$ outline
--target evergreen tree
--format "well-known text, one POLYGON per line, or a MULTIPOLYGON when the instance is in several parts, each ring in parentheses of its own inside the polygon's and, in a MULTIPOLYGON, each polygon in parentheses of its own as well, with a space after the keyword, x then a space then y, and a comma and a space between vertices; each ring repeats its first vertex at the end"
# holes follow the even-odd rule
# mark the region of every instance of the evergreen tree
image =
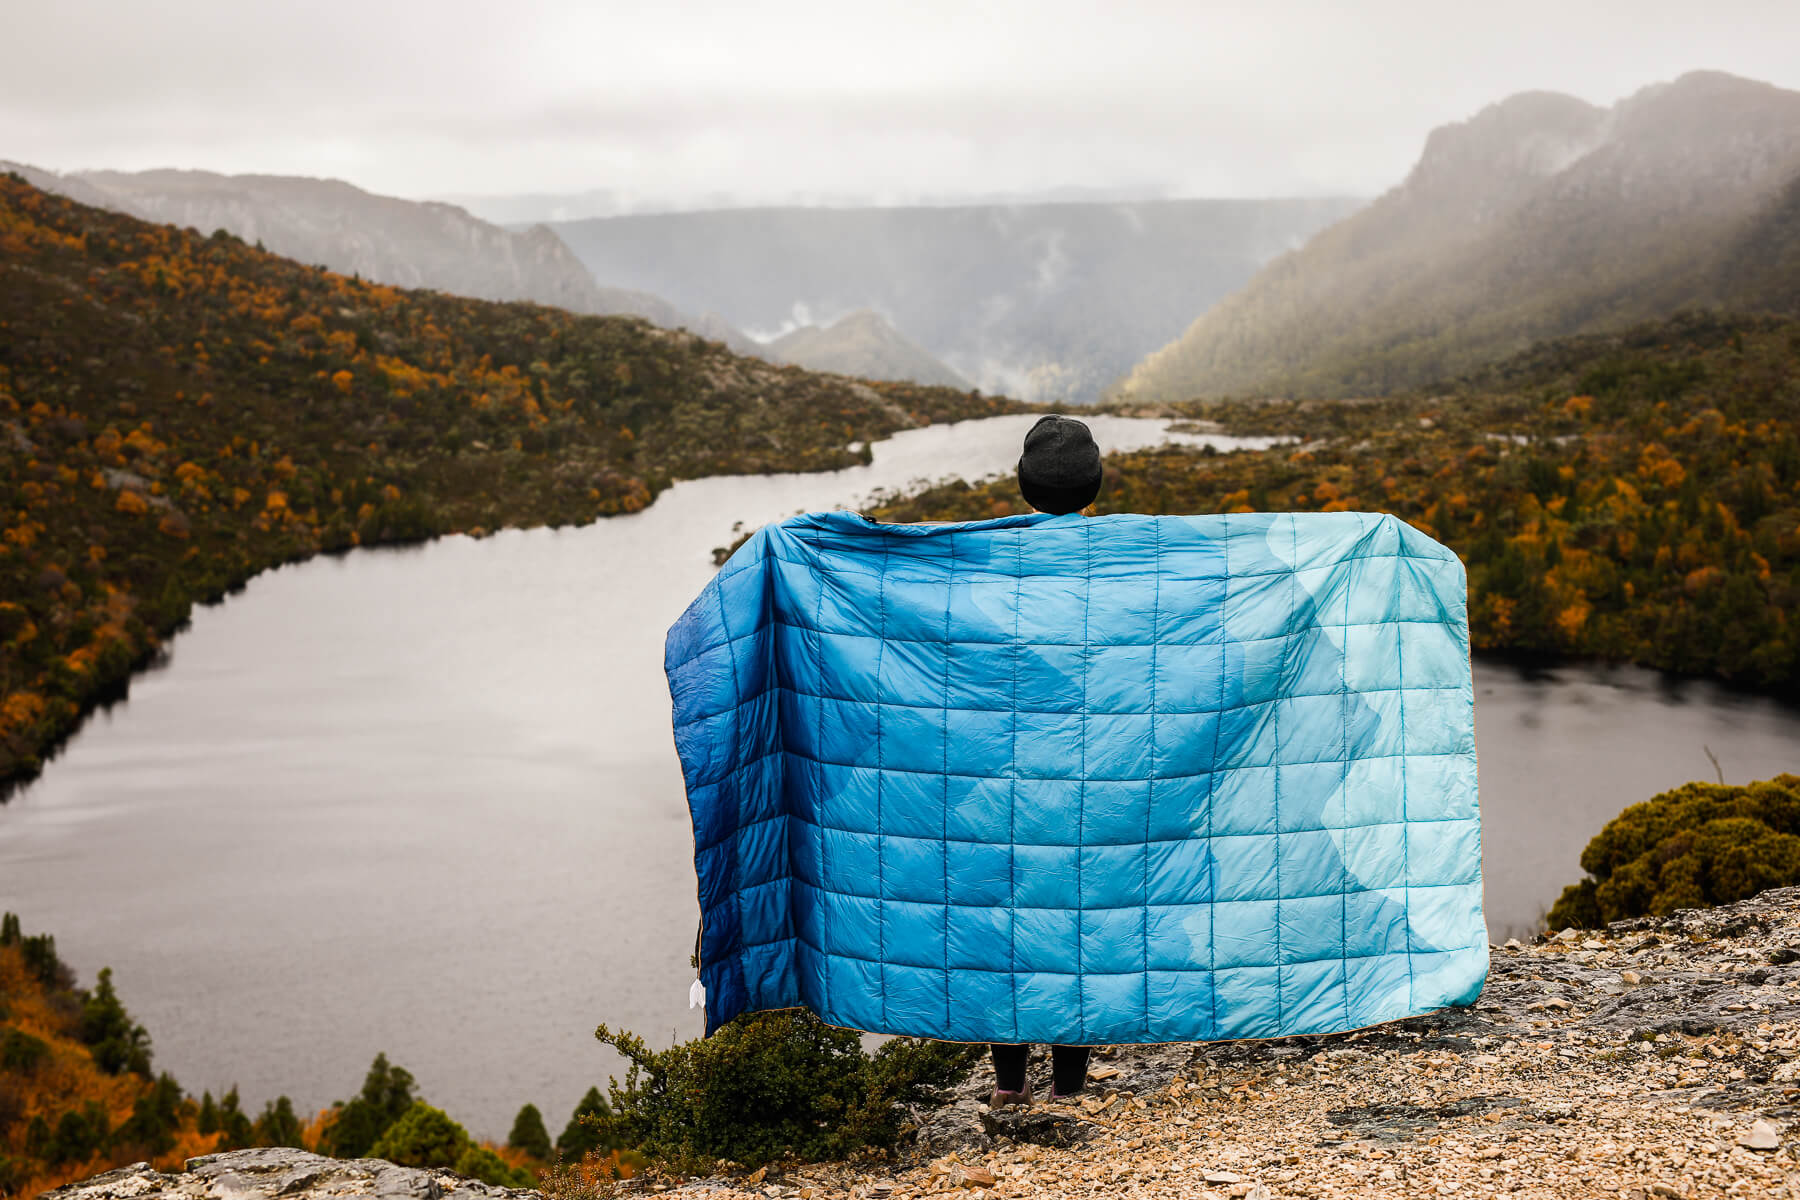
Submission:
POLYGON ((534 1105, 528 1103, 519 1110, 507 1141, 509 1147, 521 1150, 539 1161, 548 1161, 552 1153, 552 1145, 540 1112, 534 1105))
POLYGON ((391 1065, 382 1052, 376 1056, 368 1072, 360 1095, 340 1106, 336 1117, 321 1136, 321 1152, 340 1158, 358 1158, 366 1156, 375 1143, 415 1102, 413 1076, 402 1067, 391 1065))
POLYGON ((132 1115, 118 1130, 117 1139, 120 1143, 143 1149, 150 1158, 172 1150, 180 1123, 182 1094, 175 1080, 166 1071, 157 1080, 154 1085, 134 1102, 132 1115))
POLYGON ((20 919, 18 915, 9 911, 0 916, 0 946, 9 946, 19 943, 21 939, 20 919))
POLYGON ((258 1146, 284 1146, 304 1149, 303 1130, 288 1096, 282 1094, 278 1099, 265 1105, 264 1111, 254 1124, 251 1137, 258 1146))
POLYGON ((209 1135, 218 1132, 220 1126, 218 1109, 209 1091, 204 1091, 197 1119, 197 1132, 203 1135, 209 1135))
POLYGON ((57 956, 54 937, 48 933, 20 938, 21 951, 28 972, 42 984, 51 988, 66 988, 73 986, 73 975, 57 956))
POLYGON ((219 1147, 222 1150, 246 1148, 253 1143, 253 1125, 248 1116, 241 1110, 238 1090, 235 1084, 221 1099, 218 1111, 218 1129, 222 1136, 219 1147))
POLYGON ((104 1071, 117 1075, 127 1070, 150 1079, 151 1047, 149 1035, 143 1027, 134 1023, 113 989, 110 967, 100 971, 96 988, 83 1005, 79 1025, 79 1037, 89 1045, 94 1062, 104 1071))
POLYGON ((565 1161, 577 1161, 592 1151, 606 1147, 606 1140, 595 1126, 582 1118, 586 1117, 610 1115, 610 1108, 596 1087, 591 1087, 575 1108, 568 1123, 556 1141, 556 1149, 565 1161))

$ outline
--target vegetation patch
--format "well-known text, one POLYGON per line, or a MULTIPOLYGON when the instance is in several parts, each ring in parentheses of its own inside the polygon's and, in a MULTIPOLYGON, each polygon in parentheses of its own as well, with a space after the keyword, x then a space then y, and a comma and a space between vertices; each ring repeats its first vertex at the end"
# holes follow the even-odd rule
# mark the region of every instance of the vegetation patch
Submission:
POLYGON ((1800 776, 1785 774, 1741 787, 1691 782, 1622 811, 1588 844, 1580 860, 1588 877, 1567 887, 1546 918, 1550 927, 1597 928, 1615 920, 1729 903, 1748 898, 1766 889, 1800 884, 1800 776))
POLYGON ((612 1080, 609 1107, 590 1121, 606 1143, 633 1147, 654 1162, 677 1171, 703 1169, 723 1160, 753 1167, 783 1159, 817 1161, 888 1150, 899 1140, 909 1105, 936 1103, 944 1090, 966 1078, 986 1048, 897 1037, 866 1055, 857 1032, 828 1026, 803 1009, 744 1015, 707 1038, 691 1040, 659 1053, 635 1035, 601 1026, 595 1035, 631 1063, 624 1084, 612 1080))

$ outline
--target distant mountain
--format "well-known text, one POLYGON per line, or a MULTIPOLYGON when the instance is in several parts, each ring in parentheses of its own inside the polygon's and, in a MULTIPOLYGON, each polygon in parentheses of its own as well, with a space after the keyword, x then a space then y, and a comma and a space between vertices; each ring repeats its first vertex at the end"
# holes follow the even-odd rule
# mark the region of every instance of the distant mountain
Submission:
POLYGON ((1607 110, 1552 92, 1519 94, 1430 135, 1422 157, 1402 185, 1266 268, 1241 291, 1201 315, 1181 337, 1146 359, 1117 392, 1125 398, 1159 400, 1237 393, 1335 396, 1382 392, 1457 375, 1545 338, 1611 330, 1692 307, 1800 312, 1800 93, 1720 73, 1700 71, 1641 91, 1607 110))
POLYGON ((767 344, 768 356, 813 370, 880 380, 902 381, 967 389, 970 385, 962 377, 904 336, 879 314, 869 310, 859 310, 826 327, 806 326, 796 329, 767 344))
POLYGON ((340 181, 288 176, 223 175, 199 171, 158 170, 134 173, 99 171, 62 174, 2 163, 36 186, 144 219, 209 232, 220 228, 280 255, 382 283, 497 301, 528 300, 587 314, 641 316, 664 328, 683 327, 724 342, 740 353, 757 353, 758 345, 718 318, 695 318, 655 295, 630 289, 601 286, 555 233, 542 226, 511 233, 451 205, 375 195, 340 181))
POLYGON ((1192 317, 1247 281, 1259 266, 1360 206, 1357 199, 1202 200, 894 208, 766 208, 611 217, 552 225, 597 278, 662 295, 686 309, 715 312, 751 333, 773 338, 802 325, 825 324, 863 308, 878 311, 908 338, 983 390, 1060 403, 1090 403, 1148 353, 1179 334, 1192 317))

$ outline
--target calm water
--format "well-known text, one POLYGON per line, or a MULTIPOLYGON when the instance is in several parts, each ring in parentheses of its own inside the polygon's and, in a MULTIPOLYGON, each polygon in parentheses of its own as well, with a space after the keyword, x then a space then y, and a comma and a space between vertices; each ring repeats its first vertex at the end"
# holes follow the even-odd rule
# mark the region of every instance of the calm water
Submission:
MULTIPOLYGON (((521 1103, 538 1103, 555 1133, 581 1093, 617 1067, 590 1035, 600 1021, 637 1030, 656 1044, 700 1032, 685 1003, 695 916, 691 843, 660 666, 662 633, 712 573, 710 550, 733 539, 733 525, 859 502, 877 489, 1009 469, 1029 416, 913 431, 876 446, 874 466, 824 475, 713 479, 679 484, 647 511, 576 530, 516 532, 324 559, 269 572, 220 606, 198 612, 167 664, 135 682, 129 701, 94 719, 37 782, 0 810, 0 907, 21 912, 28 931, 49 930, 84 980, 111 964, 126 1002, 154 1035, 158 1062, 193 1092, 239 1084, 249 1106, 286 1091, 304 1111, 353 1093, 377 1050, 414 1071, 426 1096, 484 1135, 503 1137, 521 1103)), ((1580 846, 1624 805, 1710 771, 1708 745, 1735 783, 1799 767, 1800 713, 1698 684, 1670 691, 1645 673, 1568 671, 1537 678, 1479 663, 1476 678, 1489 922, 1496 936, 1528 926, 1577 872, 1580 846)), ((1093 420, 1101 444, 1120 448, 1164 439, 1157 422, 1093 420)))

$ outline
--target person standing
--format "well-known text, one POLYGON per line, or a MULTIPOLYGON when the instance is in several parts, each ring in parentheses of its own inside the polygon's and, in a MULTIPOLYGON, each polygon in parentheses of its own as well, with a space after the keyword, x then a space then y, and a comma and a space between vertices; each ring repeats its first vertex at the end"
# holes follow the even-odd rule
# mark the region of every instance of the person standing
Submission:
MULTIPOLYGON (((1101 455, 1087 424, 1072 418, 1055 415, 1042 417, 1026 434, 1018 467, 1018 484, 1022 497, 1037 511, 1055 515, 1078 513, 1095 502, 1102 479, 1101 455)), ((993 1043, 989 1046, 997 1083, 989 1106, 1028 1105, 1033 1101, 1028 1073, 1031 1045, 993 1043)), ((1050 1049, 1052 1069, 1052 1099, 1062 1099, 1084 1091, 1091 1046, 1054 1045, 1050 1049)))

